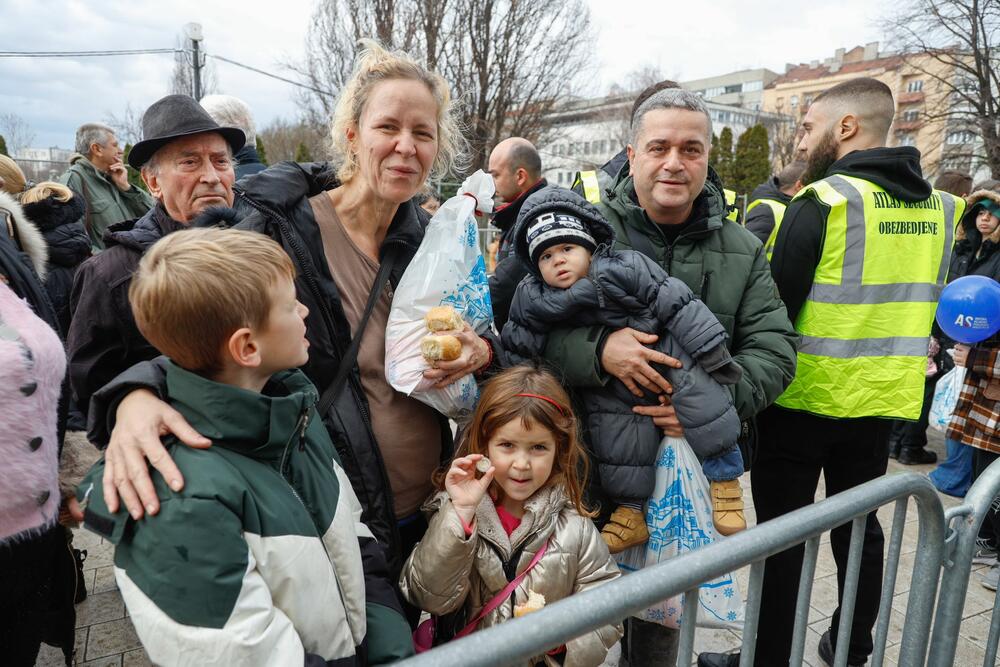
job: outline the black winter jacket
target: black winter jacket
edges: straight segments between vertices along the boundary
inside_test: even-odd
[[[494,316],[494,323],[498,332],[502,330],[508,318],[512,299],[517,286],[528,273],[528,268],[515,253],[513,241],[514,232],[522,205],[530,195],[547,186],[547,181],[542,179],[512,202],[500,208],[495,212],[491,221],[501,231],[494,274],[489,279],[489,287]]]
[[[65,203],[52,196],[43,200],[23,205],[23,210],[43,234],[49,249],[49,262],[44,284],[64,335],[68,332],[70,321],[70,297],[75,273],[78,266],[91,256],[91,244],[83,223],[85,205],[81,197],[75,196]]]
[[[745,223],[746,228],[765,244],[773,231],[776,222],[771,208],[766,205],[759,205],[748,211]],[[788,205],[792,197],[782,192],[777,185],[776,178],[772,178],[756,187],[751,194],[750,203],[762,199],[774,200]]]
[[[735,447],[741,426],[730,391],[719,382],[736,383],[742,373],[727,351],[725,327],[680,279],[671,278],[654,260],[634,250],[612,250],[613,231],[595,207],[570,190],[552,187],[534,193],[523,205],[515,234],[515,249],[524,262],[529,256],[526,237],[528,222],[544,212],[563,211],[579,217],[598,243],[587,275],[565,290],[546,285],[534,264],[515,294],[510,318],[501,335],[511,361],[540,357],[546,347],[548,330],[562,326],[585,327],[598,325],[617,329],[629,327],[661,336],[654,348],[683,362],[682,369],[656,367],[675,388],[671,399],[690,445],[701,460],[721,454]],[[634,405],[658,405],[657,396],[650,394],[639,400],[619,381],[615,379],[603,387],[579,389],[602,486],[616,501],[644,501],[653,493],[655,478],[654,465],[662,433],[649,417],[633,413]]]
[[[90,400],[95,392],[125,370],[138,363],[155,358],[160,354],[139,332],[128,299],[128,292],[132,277],[144,252],[163,236],[183,228],[182,224],[172,219],[161,205],[157,205],[141,218],[112,225],[105,232],[103,239],[107,249],[80,265],[74,280],[70,303],[71,321],[67,338],[70,382],[79,407],[87,415]]]

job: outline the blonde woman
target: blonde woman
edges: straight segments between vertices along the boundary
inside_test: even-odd
[[[413,201],[430,176],[448,174],[462,159],[464,142],[453,115],[451,94],[445,81],[404,54],[387,51],[372,41],[363,41],[352,79],[344,87],[330,126],[335,163],[282,163],[242,181],[241,200],[251,212],[238,227],[259,231],[279,241],[296,264],[298,297],[311,311],[307,319],[310,359],[302,368],[322,393],[329,392],[334,402],[322,416],[364,509],[363,519],[387,551],[393,576],[427,526],[418,508],[432,491],[431,474],[441,462],[450,458],[453,438],[445,418],[425,405],[390,388],[384,375],[384,332],[394,288],[421,241],[428,217]],[[168,430],[195,447],[208,443],[147,390],[136,390],[118,404],[122,388],[159,384],[159,374],[141,365],[96,395],[96,402],[117,404],[117,422],[107,451],[106,496],[115,503],[116,491],[135,516],[158,509],[143,457],[149,458],[168,481],[181,485],[182,478],[161,447],[157,434]],[[496,365],[498,342],[481,338],[468,328],[461,334],[463,355],[426,372],[428,377],[444,385]],[[370,301],[372,306],[349,371],[338,377],[342,359],[348,357]]]
[[[0,155],[0,191],[3,191],[18,198],[26,188],[27,180],[23,172],[14,160],[5,155]]]
[[[70,296],[77,267],[91,255],[91,245],[83,223],[85,205],[82,199],[66,186],[47,180],[30,188],[21,196],[21,205],[25,214],[35,225],[44,237],[48,248],[49,262],[44,284],[57,316],[62,334],[68,331],[70,319]]]

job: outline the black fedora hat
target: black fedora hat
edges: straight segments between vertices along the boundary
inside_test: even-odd
[[[151,105],[145,112],[142,119],[143,140],[134,145],[128,156],[129,165],[139,170],[154,154],[158,149],[177,138],[207,132],[216,132],[223,136],[231,147],[234,154],[244,146],[246,139],[244,131],[240,128],[220,126],[199,103],[189,96],[174,94],[162,98]]]

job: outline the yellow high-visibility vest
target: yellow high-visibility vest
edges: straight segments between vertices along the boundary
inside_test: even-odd
[[[748,205],[747,210],[748,215],[751,210],[759,205],[763,205],[767,206],[771,209],[775,224],[764,246],[768,261],[770,261],[772,256],[774,245],[787,205],[777,200],[764,198],[755,200]]]
[[[601,189],[597,170],[579,171],[571,189],[578,190],[578,186],[582,186],[583,194],[587,201],[595,205],[600,203],[601,199]]]
[[[955,228],[964,210],[964,200],[936,190],[926,200],[914,203],[900,201],[876,184],[854,177],[834,175],[805,187],[795,198],[812,196],[829,207],[822,252],[811,289],[794,325],[801,336],[796,377],[776,402],[783,407],[831,417],[852,418],[872,416],[917,420],[922,407],[928,342],[937,301],[947,273]]]
[[[734,206],[736,201],[736,192],[725,188],[724,193],[726,204],[730,206]],[[728,220],[735,222],[739,222],[739,213],[738,208],[734,208],[724,217]]]

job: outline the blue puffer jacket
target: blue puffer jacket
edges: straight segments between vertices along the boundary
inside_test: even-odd
[[[673,386],[672,401],[688,441],[701,460],[719,455],[734,447],[741,428],[730,391],[720,383],[737,383],[742,372],[727,352],[725,327],[682,281],[670,277],[655,261],[636,251],[612,250],[613,230],[592,205],[570,190],[550,187],[533,194],[522,207],[515,232],[516,252],[528,263],[526,234],[527,222],[546,212],[559,211],[578,216],[598,243],[588,275],[566,290],[545,285],[535,265],[516,289],[508,322],[501,339],[512,361],[541,357],[552,328],[602,326],[617,330],[626,326],[660,336],[653,348],[679,360],[684,366],[678,369],[655,366]],[[602,486],[616,501],[645,501],[654,490],[654,459],[663,434],[650,418],[632,413],[633,405],[658,405],[657,397],[650,393],[639,400],[619,381],[612,378],[601,388],[581,388],[578,393],[585,409],[591,449],[596,460]]]

